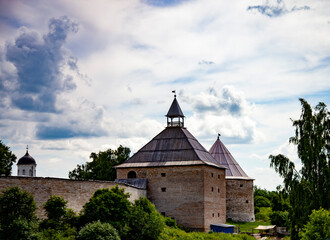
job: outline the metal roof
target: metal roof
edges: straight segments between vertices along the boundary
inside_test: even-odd
[[[145,178],[130,178],[128,179],[116,179],[115,182],[124,184],[135,187],[141,189],[147,189],[147,179]]]
[[[26,153],[26,154],[18,160],[17,166],[18,165],[23,165],[32,164],[36,164],[36,162],[33,157],[30,156],[27,150]]]
[[[215,160],[212,156],[197,140],[187,129],[179,127],[167,127],[136,153],[122,164],[116,166],[117,168],[134,167],[170,166],[195,165],[208,165],[220,168],[225,168]]]
[[[216,141],[210,149],[209,151],[211,155],[215,158],[218,163],[218,164],[222,165],[226,167],[226,178],[231,179],[242,179],[251,180],[236,161],[228,150],[222,142],[221,142],[219,135]]]
[[[169,117],[184,117],[184,115],[182,111],[176,98],[175,96],[174,99],[168,112],[166,116]]]

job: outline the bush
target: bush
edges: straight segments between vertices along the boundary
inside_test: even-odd
[[[83,207],[83,211],[80,220],[80,224],[84,225],[88,223],[94,222],[99,220],[103,223],[108,222],[119,231],[121,237],[126,235],[129,229],[128,225],[131,209],[131,204],[128,199],[130,194],[123,192],[125,191],[117,186],[111,189],[100,189],[96,191],[89,201]]]
[[[175,219],[168,217],[164,216],[164,220],[167,227],[168,226],[174,228],[178,228],[178,226],[175,220]]]
[[[36,206],[32,195],[26,191],[22,191],[17,187],[13,187],[4,191],[0,196],[0,239],[9,239],[13,240],[18,239],[34,239],[33,235],[37,227],[37,218],[35,214]]]
[[[263,196],[256,196],[254,199],[255,208],[256,207],[270,207],[271,205],[271,204],[270,200]]]
[[[99,221],[96,222],[88,224],[79,231],[78,236],[78,240],[120,240],[120,238],[115,228],[108,223],[102,223]]]
[[[307,224],[305,226],[303,230],[300,234],[301,239],[304,240],[320,240],[329,239],[330,237],[330,212],[327,210],[321,208],[320,210],[313,210],[312,214],[309,216],[309,220]]]
[[[262,221],[268,222],[270,218],[269,215],[270,217],[271,212],[272,212],[270,207],[261,207],[259,212],[255,215],[255,219],[259,221],[261,220]]]
[[[273,211],[270,215],[271,223],[280,227],[285,227],[289,228],[290,227],[289,214],[287,211]]]
[[[129,237],[130,239],[139,240],[150,239],[150,240],[154,239],[158,239],[159,235],[163,230],[165,226],[164,220],[162,216],[158,213],[154,205],[146,198],[140,198],[139,200],[135,200],[130,217],[130,223],[129,228],[130,226]]]

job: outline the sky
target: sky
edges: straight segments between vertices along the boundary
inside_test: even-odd
[[[185,116],[185,126],[208,151],[220,132],[222,141],[246,173],[255,180],[255,185],[272,191],[283,182],[270,166],[269,155],[282,153],[290,158],[299,169],[301,165],[296,153],[296,146],[289,144],[289,138],[295,134],[291,119],[299,119],[301,111],[300,98],[304,98],[314,107],[320,102],[330,105],[330,2],[322,0],[237,0],[233,1],[215,0],[113,0],[53,0],[0,0],[0,138],[19,159],[25,154],[27,144],[30,154],[37,162],[37,176],[66,178],[75,167],[88,161],[90,153],[102,151],[122,145],[130,148],[133,154],[166,127],[166,114],[173,99],[172,91],[176,90],[178,101]],[[18,171],[14,165],[13,176]]]

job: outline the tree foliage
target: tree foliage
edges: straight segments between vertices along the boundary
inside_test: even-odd
[[[130,154],[130,149],[121,145],[115,150],[109,149],[105,151],[101,151],[98,153],[93,152],[90,154],[91,162],[86,162],[86,164],[79,165],[73,170],[69,172],[69,179],[84,180],[90,179],[101,180],[105,180],[112,181],[116,179],[116,171],[113,167],[122,163],[127,160]]]
[[[14,162],[16,162],[17,157],[11,152],[9,147],[2,143],[1,139],[0,142],[0,177],[1,175],[10,176],[11,174],[12,166]]]
[[[329,193],[329,184],[330,169],[329,165],[330,135],[330,114],[324,103],[319,103],[315,108],[314,113],[311,107],[304,99],[300,99],[302,107],[302,112],[299,120],[293,120],[293,125],[296,129],[295,136],[290,138],[290,143],[297,145],[298,156],[301,160],[302,166],[301,170],[297,171],[294,163],[285,156],[281,154],[276,156],[270,155],[271,165],[279,175],[283,178],[284,188],[289,194],[290,204],[292,208],[289,212],[291,223],[291,239],[298,239],[298,233],[307,221],[309,215],[313,209],[318,209],[321,207],[328,209],[330,200]]]
[[[78,236],[78,240],[120,240],[120,238],[115,228],[108,223],[102,223],[99,221],[91,223],[88,224],[79,231]]]
[[[37,219],[35,213],[36,208],[37,208],[32,195],[26,191],[22,191],[17,187],[13,187],[4,191],[0,196],[0,239],[33,239],[33,234],[36,228],[36,223]]]
[[[111,189],[100,189],[96,191],[89,201],[83,206],[83,210],[81,218],[82,225],[83,224],[94,222],[99,220],[104,223],[105,222],[110,224],[117,229],[121,236],[125,236],[129,228],[128,226],[131,209],[131,204],[128,199],[130,195],[124,192],[125,191],[117,186]]]
[[[330,237],[330,212],[327,210],[321,208],[320,210],[313,210],[312,214],[309,216],[309,220],[307,224],[305,226],[303,230],[300,234],[302,240],[320,240],[329,239]]]
[[[130,216],[130,229],[129,233],[130,239],[141,240],[155,240],[159,237],[165,226],[164,218],[158,213],[154,205],[146,198],[141,198],[137,200],[136,199],[132,209]]]

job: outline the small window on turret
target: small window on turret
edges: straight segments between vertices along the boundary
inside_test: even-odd
[[[218,193],[220,193],[220,188],[218,188]]]
[[[220,179],[220,175],[218,175],[218,179]]]
[[[212,186],[211,190],[213,193],[214,188]]]
[[[166,177],[166,173],[161,173],[162,178],[163,177]]]
[[[214,176],[212,172],[211,175],[212,178]]]
[[[243,187],[243,184],[240,184],[240,187]]]
[[[23,171],[22,175],[25,175],[25,169],[23,169]]]
[[[166,192],[166,188],[161,188],[162,193],[163,192]]]
[[[249,203],[248,199],[247,201],[246,199],[246,203]]]
[[[220,217],[220,214],[218,212],[218,217]]]
[[[214,213],[212,213],[212,217],[214,217]]]

